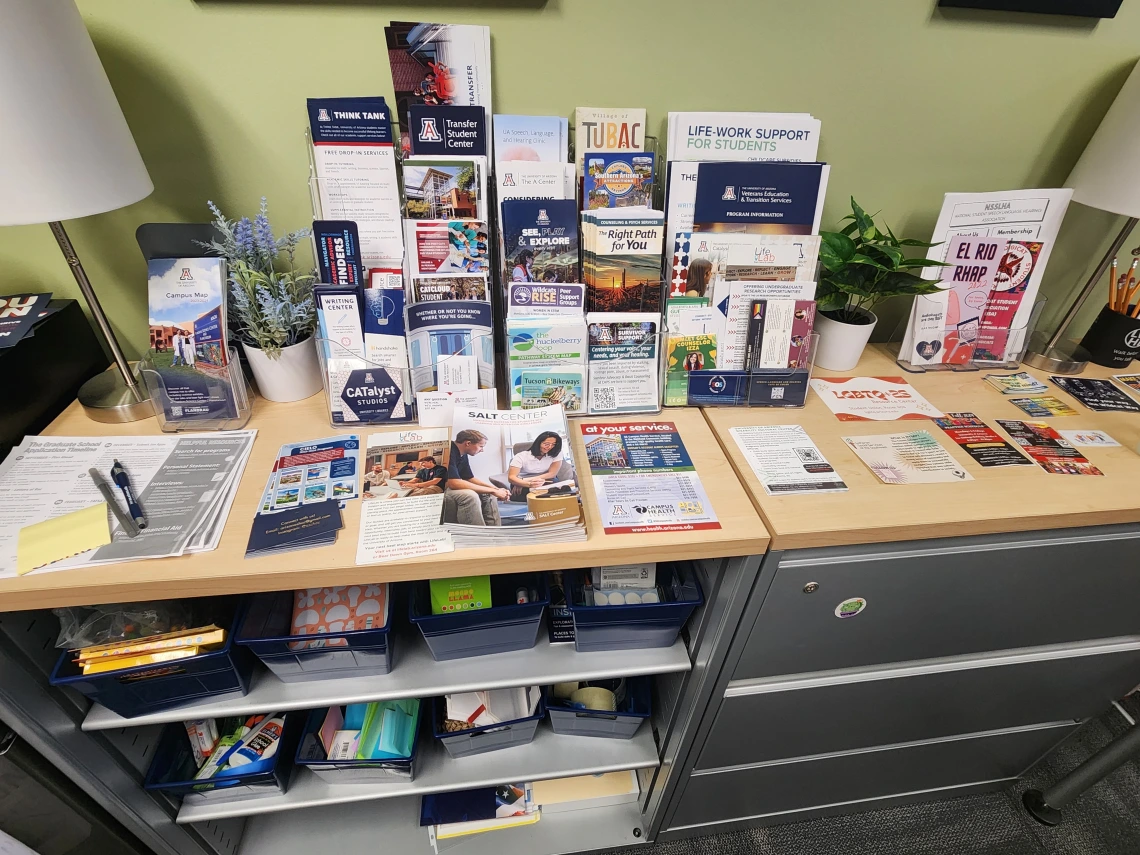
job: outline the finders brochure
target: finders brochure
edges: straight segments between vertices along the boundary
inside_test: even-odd
[[[842,492],[848,490],[847,486],[800,425],[733,426],[730,432],[768,496],[828,492]]]
[[[452,534],[457,547],[488,546],[522,543],[581,541],[587,536],[582,518],[576,467],[564,409],[556,404],[547,407],[500,411],[456,407],[452,424],[448,477],[443,508],[443,527]]]
[[[808,114],[749,112],[669,112],[668,117],[668,143],[667,160],[672,161],[759,161],[763,160],[813,162],[817,157],[821,122]]]
[[[658,410],[658,338],[661,315],[646,313],[589,313],[586,317],[588,332],[589,413],[596,414],[650,412]]]
[[[148,263],[150,346],[149,357],[166,390],[161,402],[167,421],[235,418],[237,413],[228,367],[226,304],[226,269],[224,260],[217,258],[175,258],[171,259],[151,259]]]
[[[504,238],[505,281],[520,282],[579,282],[578,209],[574,200],[530,200],[512,199],[502,202],[502,227]]]
[[[997,467],[1015,465],[1032,465],[1032,462],[1017,451],[973,413],[947,413],[944,417],[934,419],[934,423],[945,431],[949,437],[983,467]]]
[[[584,423],[581,428],[604,529],[607,534],[636,533],[655,531],[688,531],[717,529],[721,527],[676,425],[671,422],[648,421],[619,423]]]
[[[583,266],[583,281],[586,286],[587,310],[592,312],[607,311],[644,312],[661,313],[664,308],[664,285],[661,277],[664,230],[664,218],[661,212],[645,208],[623,208],[582,212]]]
[[[361,98],[311,98],[307,100],[315,182],[322,219],[355,222],[359,231],[361,256],[365,268],[400,267],[403,259],[400,194],[390,113],[382,96]]]
[[[994,278],[994,290],[980,323],[993,337],[985,346],[987,351],[1001,351],[1001,359],[1007,359],[1020,352],[1024,342],[1024,330],[1037,299],[1038,289],[1073,191],[1069,189],[1033,189],[987,193],[951,193],[945,195],[942,209],[931,239],[936,244],[927,252],[928,259],[946,261],[950,238],[956,235],[967,235],[1009,242]],[[920,344],[940,339],[948,320],[949,303],[947,291],[915,298],[900,353],[911,363],[924,366],[940,360],[940,354]],[[944,279],[943,269],[930,267],[922,275],[930,279]]]
[[[575,147],[577,168],[581,175],[583,167],[583,160],[585,152],[622,151],[645,151],[645,124],[646,112],[644,108],[608,108],[576,107],[575,112]]]
[[[843,437],[844,441],[884,484],[907,484],[936,483],[974,480],[972,476],[946,451],[928,431],[923,430],[910,433],[873,436]]]
[[[899,420],[932,418],[941,416],[942,412],[933,406],[912,386],[901,377],[839,377],[835,378],[813,378],[810,385],[840,421]]]
[[[263,494],[258,514],[270,514],[305,505],[335,500],[343,503],[359,496],[358,483],[361,470],[359,435],[351,434],[282,445],[278,452]]]
[[[1000,419],[996,421],[1024,451],[1040,466],[1047,472],[1053,474],[1092,475],[1103,475],[1104,473],[1092,464],[1053,428],[1044,422],[1026,422]]]
[[[740,232],[811,235],[818,233],[830,167],[820,163],[785,163],[777,162],[743,163],[700,163],[697,168],[696,194],[693,213],[693,231],[698,232]]]
[[[496,160],[500,162],[531,162],[553,164],[566,164],[568,157],[568,120],[564,117],[554,116],[507,115],[500,114],[493,117],[494,148]]]
[[[650,207],[653,201],[655,156],[651,153],[591,152],[585,154],[582,205],[583,210],[622,207]]]

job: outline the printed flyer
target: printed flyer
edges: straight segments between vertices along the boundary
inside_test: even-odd
[[[287,444],[280,448],[264,491],[259,513],[275,513],[303,505],[317,503],[332,499],[344,502],[358,497],[358,483],[360,471],[360,439],[358,435],[340,435],[306,442]]]
[[[1118,389],[1108,380],[1103,379],[1061,376],[1049,376],[1051,381],[1091,410],[1100,412],[1111,411],[1140,412],[1140,405]]]
[[[974,480],[972,476],[946,451],[928,431],[923,430],[902,434],[850,437],[843,437],[844,441],[884,484],[907,484],[936,483]]]
[[[983,467],[997,467],[1015,465],[1033,465],[1030,461],[1005,441],[973,413],[964,412],[960,413],[947,413],[945,417],[934,419],[934,423],[945,431],[949,437]]]
[[[730,432],[765,491],[769,496],[811,493],[847,491],[847,486],[800,425],[733,426]]]
[[[1023,398],[1011,398],[1009,402],[1021,409],[1028,415],[1034,418],[1047,418],[1057,416],[1073,416],[1078,414],[1076,410],[1054,396],[1036,396]]]
[[[1011,420],[997,420],[997,422],[1024,451],[1047,472],[1054,474],[1093,475],[1104,475],[1101,471],[1091,463],[1052,427],[1043,422],[1026,422]]]
[[[1134,392],[1140,394],[1140,374],[1122,374],[1120,375],[1113,375],[1113,378],[1119,383]]]
[[[1066,441],[1075,446],[1096,447],[1119,447],[1120,443],[1104,432],[1095,430],[1062,430],[1058,432]]]
[[[717,529],[721,527],[675,424],[671,422],[646,421],[619,423],[584,423],[581,428],[605,534]]]
[[[908,420],[940,417],[942,413],[919,394],[917,390],[901,377],[840,377],[836,378],[816,378],[811,380],[811,386],[840,421],[897,420]]]

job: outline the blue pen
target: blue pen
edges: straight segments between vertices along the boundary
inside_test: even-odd
[[[127,504],[129,513],[140,530],[147,528],[147,521],[133,494],[129,478],[126,471],[118,461],[114,460],[110,474],[114,482],[121,490]]]

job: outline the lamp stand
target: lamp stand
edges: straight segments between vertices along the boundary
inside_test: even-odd
[[[1036,342],[1031,342],[1029,351],[1023,359],[1024,363],[1036,368],[1063,375],[1079,374],[1088,364],[1091,356],[1085,349],[1071,342],[1061,344],[1062,337],[1091,294],[1098,286],[1105,273],[1138,222],[1138,218],[1128,218],[1119,233],[1060,323],[1055,333],[1046,342],[1034,335]]]
[[[109,369],[87,381],[78,391],[78,400],[93,420],[106,423],[124,423],[152,417],[154,413],[149,394],[136,369],[132,370],[124,355],[79,259],[61,222],[56,221],[48,223],[112,355],[118,371]]]

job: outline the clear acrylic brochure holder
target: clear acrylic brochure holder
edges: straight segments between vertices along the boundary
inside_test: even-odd
[[[915,296],[915,304],[898,325],[887,349],[900,367],[911,373],[938,371],[1015,370],[1019,368],[1029,345],[1030,337],[1048,300],[1042,296],[1033,306],[1024,326],[996,329],[977,326],[969,330],[969,341],[960,338],[948,353],[932,352],[933,361],[927,362],[912,358],[916,355],[901,353],[902,344],[910,318],[922,310],[923,304],[930,304],[933,310],[944,311],[940,304],[935,304],[925,295]],[[941,349],[941,341],[931,343]]]
[[[251,417],[253,395],[246,382],[236,348],[230,345],[227,349],[228,360],[225,366],[216,366],[199,357],[194,368],[185,368],[204,380],[208,401],[206,405],[209,411],[200,415],[187,411],[193,404],[170,393],[156,363],[157,354],[150,354],[139,362],[139,372],[145,383],[153,405],[160,429],[165,432],[232,430],[243,428]]]
[[[805,405],[820,335],[813,332],[796,345],[786,368],[739,370],[706,369],[686,372],[683,367],[671,366],[666,375],[666,387],[669,397],[667,406],[725,407],[730,406],[801,408]]]

